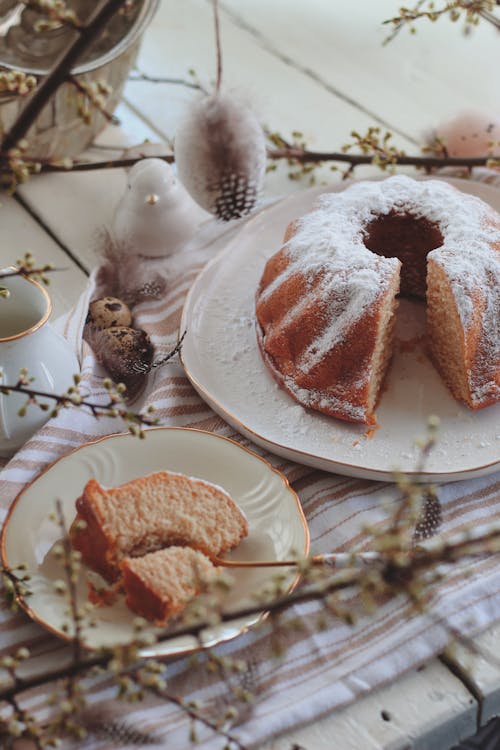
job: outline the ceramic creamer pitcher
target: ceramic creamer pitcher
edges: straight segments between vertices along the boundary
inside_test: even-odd
[[[5,385],[14,384],[18,381],[20,370],[25,367],[33,381],[29,386],[36,390],[51,393],[64,393],[73,382],[73,374],[79,371],[78,361],[69,343],[52,328],[49,322],[52,306],[49,295],[42,285],[29,278],[17,275],[0,279],[0,284],[9,291],[9,298],[0,298],[0,370],[2,374],[1,383]],[[19,410],[26,402],[26,395],[11,392],[8,396],[0,393],[0,456],[10,456],[40,427],[47,421],[51,410],[43,411],[35,404],[30,405],[22,418],[18,414]],[[55,406],[54,400],[39,398],[40,402]]]

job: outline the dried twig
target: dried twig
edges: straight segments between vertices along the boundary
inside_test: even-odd
[[[223,67],[222,62],[222,50],[220,32],[220,24],[218,0],[213,0],[214,22],[217,61],[217,73],[215,89],[217,95],[220,91],[222,80]]]
[[[0,270],[0,279],[3,279],[18,276],[32,276],[37,277],[42,275],[48,272],[55,272],[67,270],[63,268],[56,268],[49,265],[46,265],[41,267],[35,267],[28,269],[24,268],[14,269],[8,271]]]
[[[130,431],[143,437],[142,427],[157,426],[158,420],[146,414],[129,411],[124,402],[125,387],[120,384],[113,389],[111,381],[103,380],[103,385],[109,392],[109,399],[107,403],[101,404],[82,398],[78,391],[79,377],[74,375],[75,383],[65,394],[52,393],[31,388],[25,372],[21,372],[18,382],[13,384],[0,382],[0,394],[7,395],[18,393],[27,397],[26,405],[20,409],[20,413],[22,417],[29,405],[36,405],[44,411],[48,411],[50,407],[39,399],[47,399],[55,403],[51,413],[51,417],[57,416],[59,409],[72,407],[88,409],[95,418],[103,417],[122,418],[128,425]]]
[[[162,698],[177,706],[193,721],[202,724],[219,736],[226,740],[226,747],[233,747],[237,750],[246,750],[246,746],[241,743],[239,739],[230,732],[225,729],[217,722],[212,720],[199,710],[192,704],[178,696],[172,693],[165,688],[161,688],[152,684],[146,686],[148,690],[160,698]],[[197,737],[193,728],[191,739],[195,742]]]
[[[142,154],[134,157],[126,157],[122,158],[88,162],[81,161],[81,162],[76,161],[72,163],[64,164],[45,163],[41,165],[40,172],[69,172],[94,171],[103,169],[122,168],[129,168],[145,157]],[[174,157],[172,153],[155,155],[155,158],[161,159],[169,163],[174,163]]]
[[[292,159],[302,163],[315,163],[331,161],[346,163],[356,166],[373,164],[374,154],[355,154],[339,152],[321,152],[292,147],[286,148],[268,149],[268,159],[276,160],[285,159]],[[469,168],[485,166],[493,159],[491,155],[479,157],[439,157],[417,156],[404,154],[395,157],[393,163],[403,166],[414,166],[426,169],[435,169],[445,167],[464,167]]]
[[[500,20],[492,12],[493,0],[450,0],[440,7],[436,7],[435,3],[429,1],[427,9],[422,9],[423,1],[419,0],[413,9],[401,7],[398,15],[383,22],[394,25],[394,32],[384,41],[389,42],[404,25],[409,25],[410,31],[415,32],[414,22],[422,19],[426,19],[433,22],[446,15],[453,21],[457,21],[464,16],[466,24],[475,27],[481,18],[491,24],[496,28],[500,28]]]
[[[95,92],[91,84],[83,83],[75,76],[70,76],[68,80],[82,95],[93,107],[97,109],[110,124],[117,125],[120,123],[119,118],[106,110],[104,103],[102,100],[102,95]]]
[[[289,160],[302,164],[320,164],[326,162],[336,162],[348,164],[354,167],[365,165],[372,165],[374,161],[374,154],[356,154],[334,151],[316,151],[291,146],[267,149],[267,158],[272,161]],[[468,169],[495,164],[496,160],[490,155],[474,157],[421,156],[404,154],[399,156],[395,156],[391,163],[395,166],[413,166],[428,171],[448,167],[460,167]],[[65,165],[46,163],[41,165],[40,172],[74,172],[118,168],[130,168],[144,157],[140,156],[129,158],[121,158],[98,161],[81,162]],[[155,154],[155,158],[161,159],[169,163],[175,163],[175,156],[171,153]]]
[[[51,272],[63,270],[52,266],[52,264],[46,264],[39,267],[35,265],[35,261],[31,253],[25,253],[24,258],[17,261],[15,266],[0,269],[0,280],[19,276],[27,278],[31,277],[47,286],[50,280],[47,274]],[[0,283],[0,298],[9,298],[10,294],[9,289]]]
[[[73,552],[69,536],[64,517],[61,501],[58,499],[56,502],[56,509],[57,521],[61,531],[62,541],[61,555],[63,568],[66,579],[66,586],[71,617],[74,627],[74,632],[72,640],[73,646],[73,663],[77,664],[81,661],[82,655],[82,619],[79,611],[76,584],[76,573],[74,565]]]
[[[190,81],[186,79],[150,75],[138,70],[136,70],[128,76],[128,80],[132,82],[145,82],[155,84],[160,84],[179,85],[196,90],[206,91],[205,90],[200,83],[194,81]]]
[[[325,599],[333,593],[349,589],[361,590],[368,577],[372,586],[374,572],[383,586],[383,593],[413,595],[411,584],[421,576],[439,566],[499,552],[500,548],[500,527],[496,525],[489,528],[475,529],[459,534],[445,542],[438,540],[428,541],[415,548],[389,548],[380,553],[379,565],[363,566],[338,572],[271,600],[260,600],[233,610],[220,612],[218,619],[221,624],[237,618],[249,618],[262,612],[279,613],[296,604]],[[113,656],[113,650],[106,650],[65,667],[51,670],[19,681],[18,685],[0,689],[0,700],[8,700],[19,692],[34,688],[46,683],[70,677],[79,672],[86,673],[97,666],[104,667]],[[185,636],[199,637],[206,629],[214,627],[214,623],[205,620],[159,631],[157,643]],[[138,668],[145,661],[140,659],[126,666],[125,671],[129,672]],[[356,561],[356,553],[353,553],[353,565]],[[137,649],[137,643],[132,648],[132,653]]]

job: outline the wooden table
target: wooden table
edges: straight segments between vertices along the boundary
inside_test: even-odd
[[[381,45],[389,30],[380,23],[398,12],[398,0],[221,0],[221,19],[225,86],[240,89],[266,126],[288,138],[294,130],[302,132],[310,148],[336,150],[349,141],[352,129],[364,133],[371,124],[394,133],[394,144],[414,154],[428,129],[464,108],[476,107],[487,111],[498,95],[496,68],[500,39],[485,22],[464,39],[461,24],[420,22],[416,36],[403,29],[388,46]],[[338,748],[395,750],[410,747],[443,750],[472,733],[499,711],[500,671],[480,657],[459,648],[445,661],[439,658],[347,708],[271,743],[268,749],[283,750],[293,743],[315,750]],[[39,260],[69,269],[53,278],[51,289],[56,316],[66,310],[85,287],[87,275],[97,261],[94,252],[96,231],[109,222],[126,180],[123,169],[73,174],[53,174],[34,178],[13,197],[2,196],[0,230],[0,262],[5,265],[29,250]],[[146,34],[138,63],[139,70],[151,76],[187,79],[190,67],[206,85],[215,78],[215,54],[211,3],[207,0],[162,0],[157,16]],[[109,127],[99,139],[93,157],[110,155],[103,147],[133,145],[149,139],[155,142],[172,140],[179,117],[194,92],[183,85],[130,80],[119,108],[120,127]],[[266,195],[281,195],[308,187],[307,179],[290,181],[287,164],[282,164],[266,178]],[[494,647],[500,631],[498,626],[476,640],[478,645]],[[326,166],[317,171],[316,180],[332,181],[340,178]],[[373,168],[362,168],[355,174],[360,177],[373,173]]]

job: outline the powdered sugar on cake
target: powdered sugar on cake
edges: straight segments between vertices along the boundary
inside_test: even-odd
[[[352,310],[351,318],[362,315],[363,310],[372,303],[380,288],[380,274],[386,263],[395,263],[394,259],[381,259],[364,246],[363,231],[373,219],[391,213],[409,213],[416,218],[424,218],[438,226],[444,238],[443,246],[430,252],[429,256],[444,264],[452,280],[459,314],[463,326],[467,329],[472,317],[472,300],[478,288],[492,290],[488,310],[498,318],[498,297],[500,285],[500,251],[491,249],[492,244],[500,246],[500,229],[487,205],[476,197],[462,193],[446,183],[434,180],[416,182],[402,174],[380,182],[363,182],[350,187],[341,193],[326,194],[320,197],[317,209],[300,220],[297,225],[297,231],[287,244],[287,252],[293,263],[283,273],[292,273],[300,268],[303,272],[315,274],[322,266],[334,273],[345,273],[356,288],[358,311]],[[340,328],[344,328],[350,321],[340,321]]]
[[[291,235],[262,280],[258,295],[258,318],[263,331],[258,336],[262,353],[278,380],[304,405],[356,421],[364,421],[362,396],[348,397],[364,386],[381,365],[375,357],[359,365],[356,387],[351,380],[345,395],[343,378],[333,379],[331,385],[312,387],[316,371],[332,361],[332,352],[338,348],[338,355],[352,360],[353,332],[358,324],[361,337],[366,318],[374,316],[369,336],[377,329],[378,314],[391,315],[384,303],[394,290],[401,258],[408,258],[408,242],[412,253],[404,268],[422,276],[424,287],[418,292],[407,286],[408,293],[423,296],[425,288],[425,256],[445,272],[450,315],[454,304],[462,332],[467,339],[467,352],[480,367],[467,375],[471,394],[465,399],[474,409],[500,396],[498,377],[500,356],[500,216],[482,201],[438,180],[418,181],[405,176],[394,176],[382,181],[356,183],[342,192],[322,195],[311,212],[294,222]],[[371,227],[385,218],[389,221],[415,221],[415,231],[410,224],[410,236],[391,231],[388,248],[386,238],[372,251]],[[298,348],[292,338],[286,343],[288,332],[299,331],[305,326],[310,338],[300,336]],[[428,227],[433,236],[427,245],[425,230],[413,249],[413,232],[421,231],[418,227]],[[424,265],[414,267],[413,258]]]

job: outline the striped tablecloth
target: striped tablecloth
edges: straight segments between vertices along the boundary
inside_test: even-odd
[[[449,640],[449,626],[468,634],[480,631],[500,618],[500,565],[495,557],[454,569],[436,591],[430,612],[416,617],[405,598],[399,597],[359,620],[354,627],[330,617],[325,628],[318,631],[315,620],[321,606],[313,602],[289,609],[284,620],[302,619],[302,627],[284,629],[285,654],[276,660],[267,631],[258,629],[218,647],[217,651],[248,660],[252,668],[245,681],[255,695],[255,701],[244,709],[231,732],[247,747],[257,746],[274,734],[310,720],[347,703],[437,654]],[[206,405],[192,388],[177,359],[152,372],[139,402],[133,405],[134,410],[153,404],[161,424],[202,428],[235,439],[256,450],[286,475],[300,497],[310,528],[313,553],[364,548],[369,542],[362,528],[381,522],[401,496],[395,485],[333,475],[285,461],[249,444]],[[3,518],[18,492],[44,467],[77,446],[117,430],[116,420],[95,419],[82,411],[66,410],[40,430],[4,468],[0,476],[0,505]],[[135,309],[136,324],[148,331],[159,355],[175,346],[184,297],[199,270],[238,228],[212,225],[185,252],[166,261],[167,292],[160,300],[144,302]],[[113,703],[114,688],[103,680],[95,685],[88,711],[156,733],[160,747],[180,748],[189,746],[190,721],[175,704],[149,698],[133,706]],[[500,521],[500,473],[482,478],[443,485],[440,489],[444,534],[456,532],[472,524]],[[199,702],[213,718],[219,718],[228,702],[228,683],[182,658],[167,665],[170,692]],[[34,650],[38,666],[47,658],[54,660],[64,655],[65,647],[21,613],[13,615],[3,611],[0,623],[3,649],[8,650],[23,644]],[[81,334],[89,300],[97,294],[94,274],[85,293],[62,323],[65,335],[74,342],[81,359],[84,384],[94,399],[107,399],[102,384],[102,374]],[[126,747],[124,741],[106,740],[91,734],[85,743],[76,746],[97,749]],[[223,743],[207,729],[197,726],[200,747],[220,747]],[[29,699],[32,707],[43,706],[47,691],[41,688]],[[498,174],[479,169],[477,179],[500,184]]]

